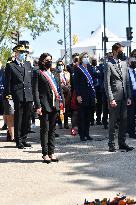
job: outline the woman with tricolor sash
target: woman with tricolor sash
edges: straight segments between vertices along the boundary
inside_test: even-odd
[[[90,62],[89,61],[89,57],[87,52],[84,52],[80,54],[79,59],[79,66],[75,69],[74,76],[74,85],[76,93],[77,99],[78,105],[79,103],[78,118],[78,131],[80,138],[81,141],[92,140],[93,138],[89,136],[90,119],[91,111],[95,104],[95,93],[92,76],[91,75],[89,70],[89,66]]]
[[[58,74],[60,80],[61,86],[62,89],[65,102],[65,106],[64,121],[64,127],[65,129],[69,129],[68,120],[69,115],[70,117],[70,111],[71,113],[70,107],[71,91],[70,78],[70,74],[67,70],[65,65],[62,59],[58,59],[58,61],[56,63],[56,68],[55,70]],[[62,122],[58,117],[58,124],[61,129],[62,127]]]
[[[40,122],[40,135],[42,151],[43,156],[42,157],[45,163],[56,162],[58,162],[58,158],[54,155],[55,143],[55,132],[56,120],[57,114],[61,106],[62,109],[63,103],[62,94],[59,82],[56,76],[51,72],[52,62],[52,56],[48,53],[42,53],[39,59],[39,69],[34,70],[34,87],[33,85],[34,93],[34,100],[36,111],[39,116]]]

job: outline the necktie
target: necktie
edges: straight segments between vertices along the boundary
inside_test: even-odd
[[[118,63],[118,70],[121,77],[122,77],[122,72],[120,63]]]
[[[23,63],[20,63],[20,67],[23,67]]]
[[[134,69],[133,68],[133,72],[135,80],[136,82],[136,73]]]

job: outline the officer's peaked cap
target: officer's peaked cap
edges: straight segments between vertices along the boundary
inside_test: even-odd
[[[19,51],[23,51],[26,52],[26,49],[24,45],[19,45],[21,44],[18,45],[13,48],[13,52]]]

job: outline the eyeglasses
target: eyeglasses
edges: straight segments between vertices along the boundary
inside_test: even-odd
[[[89,56],[83,56],[83,58],[89,58]]]

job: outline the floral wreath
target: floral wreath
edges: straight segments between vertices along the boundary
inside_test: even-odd
[[[95,201],[90,202],[85,199],[84,204],[82,205],[131,205],[136,204],[136,201],[134,199],[128,198],[125,196],[120,196],[120,194],[119,194],[112,200],[105,198],[103,200],[97,199],[93,200]]]

